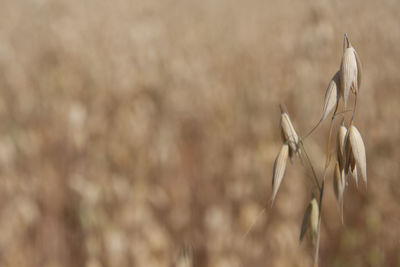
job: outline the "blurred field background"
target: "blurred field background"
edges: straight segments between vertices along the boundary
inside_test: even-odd
[[[310,198],[310,183],[299,161],[289,166],[274,207],[261,217],[247,237],[243,236],[271,195],[272,163],[281,146],[278,103],[285,103],[300,135],[305,135],[320,118],[326,86],[339,67],[342,51],[343,34],[347,32],[363,63],[364,73],[356,120],[367,147],[368,191],[351,183],[345,194],[345,226],[341,225],[329,174],[322,219],[321,266],[400,266],[400,153],[398,146],[400,139],[400,74],[400,28],[399,24],[400,2],[393,0],[321,1],[230,1],[226,0],[184,1],[175,0],[57,1],[42,0],[28,1],[0,0],[0,266],[89,267],[112,266],[171,267],[183,246],[193,247],[195,266],[225,267],[248,266],[311,266],[313,249],[309,238],[298,248],[298,239],[303,213]],[[327,121],[305,142],[318,174],[322,172],[328,129]]]

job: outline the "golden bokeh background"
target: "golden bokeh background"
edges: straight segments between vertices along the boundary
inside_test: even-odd
[[[343,34],[347,32],[362,61],[364,73],[355,121],[366,143],[368,174],[368,191],[362,183],[358,190],[351,181],[346,191],[344,213],[345,225],[341,225],[332,187],[331,169],[328,176],[322,218],[320,266],[400,266],[400,152],[397,148],[400,138],[399,85],[400,49],[399,2],[395,0],[319,1],[264,1],[192,0],[100,1],[0,0],[0,266],[87,267],[114,266],[171,267],[184,246],[192,247],[195,266],[224,267],[251,266],[311,266],[313,251],[309,236],[298,248],[298,239],[302,217],[311,193],[309,174],[297,160],[289,165],[274,206],[261,216],[250,233],[242,238],[271,196],[271,181],[273,162],[280,148],[279,103],[285,103],[300,135],[306,134],[318,120],[321,114],[326,86],[339,67],[342,51]],[[322,174],[329,123],[325,122],[305,143],[318,175]]]

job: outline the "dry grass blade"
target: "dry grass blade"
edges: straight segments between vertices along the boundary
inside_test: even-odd
[[[356,127],[352,125],[351,124],[349,139],[351,144],[352,152],[353,155],[356,163],[360,169],[365,184],[367,184],[367,176],[366,161],[366,157],[365,146],[362,138],[360,133]]]
[[[310,222],[311,212],[312,208],[312,204],[310,203],[309,203],[303,217],[300,234],[299,240],[299,244],[301,244],[303,238],[306,233],[308,228],[309,228]]]
[[[319,209],[318,204],[315,198],[313,198],[310,203],[311,204],[310,221],[310,226],[313,243],[315,244],[318,234],[319,215]]]
[[[287,162],[288,157],[289,147],[287,143],[286,143],[284,144],[283,144],[281,149],[274,163],[273,171],[272,188],[273,192],[272,194],[271,205],[273,204],[274,200],[279,189],[281,183],[283,179],[285,173]]]
[[[340,93],[340,74],[339,76],[340,71],[337,71],[331,80],[326,90],[323,112],[321,119],[322,122],[327,116],[335,107],[339,99]]]

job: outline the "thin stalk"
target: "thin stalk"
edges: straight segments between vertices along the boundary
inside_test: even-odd
[[[266,211],[266,207],[264,207],[257,216],[256,218],[249,228],[246,232],[242,237],[242,240],[244,240],[253,228],[258,221],[262,214],[263,215]]]
[[[270,201],[266,201],[266,204],[265,202],[264,206],[257,216],[254,221],[250,226],[246,232],[242,237],[242,241],[244,241],[261,217],[261,216],[265,214],[268,217],[269,212],[271,211],[272,205],[271,206],[272,202]]]
[[[320,192],[319,211],[319,215],[318,230],[317,239],[314,258],[314,267],[318,267],[319,248],[320,244],[320,228],[321,220],[322,208],[322,204],[324,189],[326,174],[326,172],[330,162],[331,156],[330,150],[331,144],[333,125],[334,120],[336,116],[336,113],[338,109],[338,101],[336,104],[335,110],[332,116],[331,122],[330,123],[328,141],[326,155],[326,160],[323,175],[322,184],[320,188]]]
[[[320,120],[306,135],[301,138],[303,140],[304,140],[312,134],[322,122],[322,120]],[[344,114],[348,112],[353,112],[353,110],[351,109],[347,110],[346,110],[339,112],[334,113],[333,117],[337,117],[336,116]],[[336,108],[337,110],[337,107]]]
[[[301,139],[299,142],[299,143],[301,146],[301,148],[305,155],[307,160],[308,164],[310,167],[312,171],[314,180],[318,188],[319,192],[321,191],[321,187],[318,181],[318,179],[316,173],[306,150],[302,141]]]
[[[304,137],[300,138],[304,140],[305,139],[313,133],[322,122],[322,118],[311,130],[311,131],[307,133]]]

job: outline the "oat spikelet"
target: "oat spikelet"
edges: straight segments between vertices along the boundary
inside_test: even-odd
[[[336,73],[331,80],[326,90],[324,105],[323,112],[321,119],[322,122],[327,116],[335,107],[336,106],[339,99],[340,93],[340,83],[339,78],[340,80],[340,74],[339,76],[340,71],[337,71]]]
[[[347,131],[346,127],[344,125],[342,121],[340,128],[339,126],[339,128],[337,138],[337,157],[339,165],[340,170],[342,170],[344,168],[345,160],[345,142]]]
[[[299,138],[292,123],[288,114],[284,109],[285,108],[281,107],[281,122],[280,120],[282,138],[289,144],[291,151],[292,149],[291,154],[293,154],[293,152],[298,152],[298,146]]]
[[[355,162],[360,169],[364,182],[367,184],[367,176],[366,161],[366,157],[365,146],[362,138],[360,133],[357,128],[353,125],[352,126],[351,124],[349,132],[350,130],[349,139],[351,144],[352,154],[354,158]]]
[[[340,211],[340,215],[342,223],[343,225],[343,199],[345,187],[344,172],[340,170],[338,161],[337,163],[336,161],[336,166],[335,166],[333,183],[334,191],[339,207]]]
[[[287,143],[284,143],[274,163],[273,171],[272,188],[273,192],[272,197],[271,204],[273,204],[274,200],[279,189],[281,183],[283,179],[285,173],[287,162],[288,157],[289,147]]]
[[[343,95],[345,109],[346,108],[350,92],[351,90],[354,94],[358,94],[359,84],[361,81],[361,64],[359,60],[355,50],[351,45],[346,34],[345,37],[345,46],[340,69],[340,78],[341,88]]]
[[[348,98],[349,98],[350,91],[356,91],[357,89],[357,65],[353,47],[350,47],[345,50],[342,61],[341,66],[341,75],[340,79],[343,90],[344,106],[347,107]]]
[[[310,226],[313,243],[315,244],[316,241],[318,236],[318,232],[319,214],[319,209],[318,204],[315,198],[313,198],[310,203],[311,204],[310,221]]]

